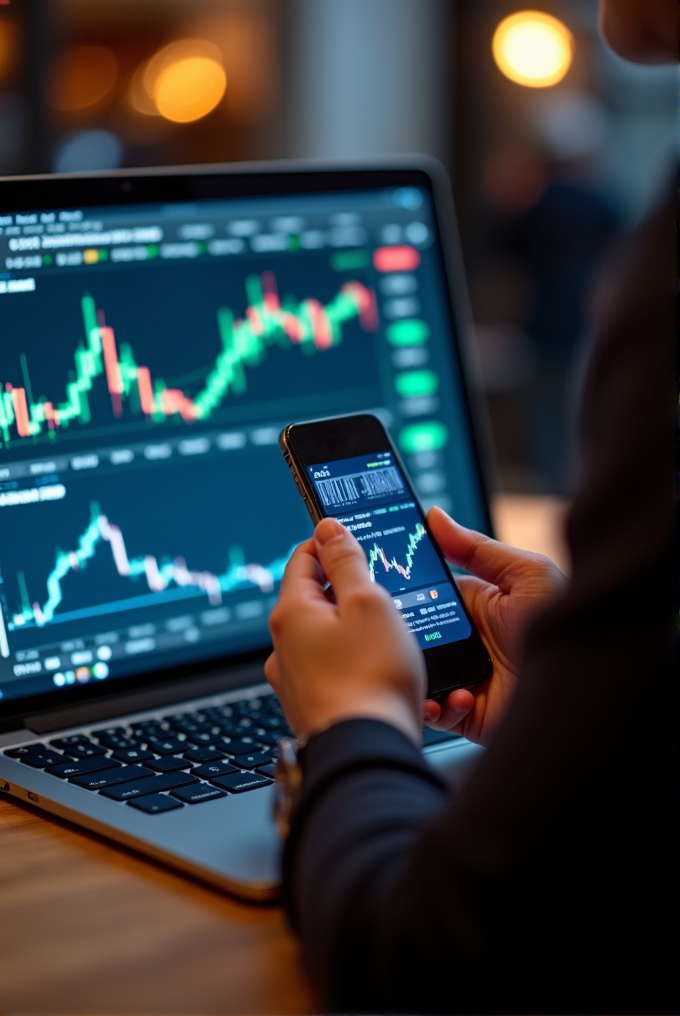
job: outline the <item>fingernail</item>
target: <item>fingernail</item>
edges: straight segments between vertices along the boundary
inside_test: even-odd
[[[342,534],[346,531],[342,524],[331,518],[325,518],[317,526],[315,530],[314,536],[317,543],[322,546],[332,539]]]

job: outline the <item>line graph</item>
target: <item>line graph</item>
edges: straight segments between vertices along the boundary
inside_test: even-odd
[[[417,523],[414,531],[408,535],[407,549],[405,557],[406,565],[401,565],[394,554],[390,559],[384,548],[374,543],[369,552],[368,558],[371,581],[376,582],[376,567],[381,563],[385,572],[396,571],[406,580],[411,579],[415,553],[421,541],[427,534],[425,528],[421,523]]]
[[[14,435],[20,439],[30,439],[47,431],[52,434],[76,421],[87,426],[93,418],[88,396],[99,377],[105,378],[114,419],[119,419],[128,411],[158,423],[175,416],[188,423],[207,419],[228,395],[242,395],[247,389],[246,369],[261,366],[270,347],[299,348],[306,352],[323,352],[341,343],[343,326],[357,318],[363,330],[372,331],[379,325],[374,292],[358,281],[347,281],[327,304],[310,297],[298,302],[292,296],[280,300],[274,273],[266,272],[246,277],[245,284],[248,303],[243,317],[237,318],[228,306],[217,310],[217,329],[222,345],[202,388],[191,396],[181,388],[167,386],[161,378],[153,375],[150,366],[138,362],[129,343],[119,342],[113,328],[90,294],[82,295],[81,308],[84,337],[73,354],[73,365],[63,401],[33,396],[27,357],[21,354],[22,384],[11,382],[0,383],[0,435],[7,446]],[[160,342],[164,336],[154,336]]]
[[[195,587],[197,592],[205,594],[211,606],[220,605],[224,594],[246,588],[258,588],[263,592],[270,592],[282,577],[285,566],[294,548],[290,548],[287,554],[265,565],[246,562],[239,547],[232,547],[229,554],[230,562],[224,573],[218,574],[205,570],[191,570],[181,556],[160,561],[153,555],[129,556],[122,531],[101,512],[97,503],[92,503],[90,521],[80,537],[75,550],[57,550],[55,564],[46,581],[47,599],[42,603],[30,599],[23,573],[17,574],[21,596],[21,608],[12,618],[8,626],[10,631],[31,626],[43,627],[53,621],[63,598],[63,581],[69,574],[82,571],[101,545],[108,543],[115,568],[119,576],[133,580],[143,578],[152,593],[162,593],[172,585],[179,587]],[[92,613],[102,613],[101,606],[92,608]]]

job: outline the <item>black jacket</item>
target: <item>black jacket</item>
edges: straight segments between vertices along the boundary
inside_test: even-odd
[[[307,964],[326,1009],[347,1012],[599,1012],[677,1013],[674,985],[677,950],[670,693],[673,660],[673,215],[668,205],[639,229],[630,246],[617,306],[601,327],[585,390],[581,423],[582,475],[568,527],[574,575],[566,596],[535,621],[525,641],[520,688],[495,738],[459,796],[453,800],[417,750],[392,726],[369,720],[346,721],[313,738],[303,752],[304,790],[284,853],[284,890],[291,921],[302,939]]]

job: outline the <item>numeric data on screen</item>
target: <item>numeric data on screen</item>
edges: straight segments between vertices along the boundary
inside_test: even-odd
[[[432,645],[467,638],[471,632],[469,622],[458,602],[456,591],[430,539],[421,513],[391,452],[382,452],[374,455],[337,460],[307,467],[310,478],[326,514],[335,518],[353,534],[366,554],[370,579],[382,586],[393,596],[395,606],[423,649]]]

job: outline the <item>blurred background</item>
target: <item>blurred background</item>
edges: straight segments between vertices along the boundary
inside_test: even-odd
[[[671,174],[677,151],[677,74],[674,68],[637,68],[615,57],[597,38],[596,0],[544,0],[538,16],[507,0],[190,0],[0,0],[0,175],[258,159],[365,157],[381,154],[427,152],[442,160],[451,175],[458,211],[480,362],[504,491],[520,494],[561,494],[570,490],[569,436],[595,314],[606,303],[622,234],[644,215]]]

